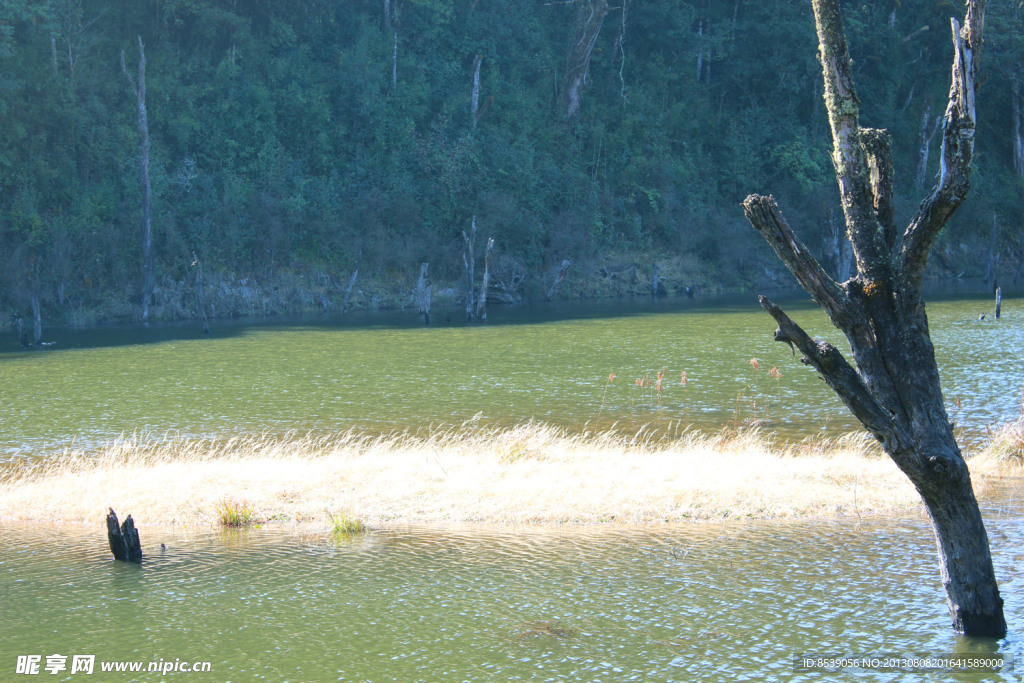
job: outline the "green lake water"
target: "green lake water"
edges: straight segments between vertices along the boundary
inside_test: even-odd
[[[203,436],[361,429],[375,431],[457,425],[471,418],[499,425],[533,419],[577,429],[588,423],[593,426],[719,429],[726,424],[755,421],[790,438],[852,430],[856,424],[826,386],[783,345],[772,341],[774,321],[751,301],[753,296],[700,305],[687,302],[578,305],[572,308],[495,309],[489,325],[443,324],[424,329],[411,313],[277,325],[233,323],[217,325],[212,339],[200,335],[195,323],[53,331],[46,351],[17,351],[11,334],[0,348],[0,461],[40,457],[71,444],[87,448],[125,434]],[[983,437],[987,428],[1021,415],[1024,338],[1021,300],[1005,300],[1003,320],[978,321],[978,314],[992,308],[987,300],[936,302],[928,306],[950,412],[969,440]],[[813,333],[840,343],[821,313],[796,300],[786,308]],[[652,387],[637,387],[636,380],[649,377]],[[653,385],[664,368],[660,396]],[[782,374],[778,379],[768,375],[773,366]]]
[[[392,528],[337,542],[322,534],[260,528],[239,532],[141,528],[145,559],[140,567],[112,562],[102,529],[0,525],[0,680],[203,681],[774,681],[1020,681],[1016,673],[802,671],[793,665],[796,655],[933,657],[960,654],[1016,656],[1024,664],[1020,635],[1024,622],[1024,503],[1010,487],[984,509],[1011,635],[1001,642],[952,635],[929,528],[921,513],[882,518],[592,529]],[[213,436],[261,432],[416,429],[472,419],[501,424],[536,418],[577,430],[587,425],[715,428],[752,419],[791,438],[853,428],[842,407],[785,346],[771,341],[774,323],[750,302],[729,301],[540,309],[495,309],[489,326],[443,324],[424,330],[409,313],[275,325],[221,323],[207,339],[190,324],[47,331],[48,350],[22,352],[7,338],[0,345],[0,451],[5,459],[44,458],[72,442],[87,448],[125,433]],[[929,310],[951,414],[969,440],[1021,413],[1022,301],[1005,300],[1003,320],[977,321],[991,307],[987,299],[930,303]],[[102,673],[103,662],[210,662],[211,673]],[[95,655],[95,674],[47,673],[46,656]],[[787,308],[814,333],[834,339],[820,313],[792,301]],[[40,675],[17,675],[18,657],[40,655]],[[662,396],[634,381],[665,368]]]

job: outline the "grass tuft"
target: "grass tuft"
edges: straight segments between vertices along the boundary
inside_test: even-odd
[[[328,510],[326,513],[331,526],[330,531],[331,535],[335,537],[346,537],[365,533],[368,529],[367,525],[360,519],[349,515],[345,513],[333,513]]]
[[[218,502],[217,507],[217,513],[220,524],[226,527],[244,527],[251,526],[260,522],[254,508],[250,503],[229,498],[225,498]]]

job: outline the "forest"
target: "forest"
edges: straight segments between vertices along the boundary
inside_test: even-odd
[[[751,192],[772,193],[785,208],[793,228],[831,272],[844,276],[851,268],[834,176],[811,5],[791,0],[358,0],[2,0],[0,9],[0,308],[8,315],[56,324],[412,306],[421,264],[428,263],[435,302],[463,302],[468,234],[473,223],[478,275],[487,243],[492,301],[646,294],[656,291],[678,295],[788,283],[782,267],[747,223],[739,204]],[[898,223],[910,215],[935,180],[951,58],[950,17],[962,13],[962,3],[945,0],[852,0],[843,4],[864,125],[888,129],[893,137]],[[929,267],[932,277],[971,277],[1012,286],[1024,268],[1024,121],[1024,9],[1018,0],[989,1],[977,104],[979,121],[971,197],[942,233]]]

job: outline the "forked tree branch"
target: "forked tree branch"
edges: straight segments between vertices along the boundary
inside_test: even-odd
[[[889,414],[877,401],[859,374],[848,362],[839,350],[827,342],[814,340],[777,305],[765,296],[759,296],[759,303],[776,321],[779,326],[773,339],[795,346],[801,353],[803,362],[812,366],[865,427],[886,446],[887,453],[903,450],[898,446],[902,441],[899,436],[899,429]]]
[[[906,282],[915,292],[919,291],[931,246],[942,228],[964,200],[969,189],[976,123],[975,96],[975,81],[983,27],[984,0],[969,1],[965,24],[962,28],[956,19],[951,19],[954,54],[948,103],[944,119],[939,178],[930,195],[925,199],[905,232],[900,256],[901,266]]]
[[[825,99],[833,141],[832,158],[838,183],[849,237],[853,246],[859,275],[870,281],[889,280],[891,276],[891,262],[886,256],[886,245],[882,230],[875,212],[873,191],[868,173],[867,157],[858,118],[860,103],[853,84],[850,59],[842,26],[838,0],[812,0],[819,42],[819,59],[823,70]]]
[[[794,233],[781,213],[774,197],[752,194],[746,198],[742,204],[746,217],[751,224],[766,240],[788,269],[817,303],[822,306],[836,325],[842,329],[850,322],[851,315],[848,298],[841,286],[831,277],[811,255],[807,248]]]

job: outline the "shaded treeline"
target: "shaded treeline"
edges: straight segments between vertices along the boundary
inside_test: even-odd
[[[141,318],[144,288],[144,191],[152,194],[153,317],[192,316],[204,290],[211,314],[340,307],[357,268],[360,305],[410,304],[421,264],[429,262],[434,283],[455,283],[463,276],[462,233],[475,215],[482,235],[495,238],[491,283],[496,298],[542,297],[565,259],[574,263],[570,278],[598,283],[562,289],[567,296],[649,290],[654,263],[669,293],[692,285],[740,287],[771,277],[778,268],[745,223],[739,203],[750,188],[766,188],[786,204],[791,223],[831,269],[844,268],[843,248],[811,9],[805,2],[733,0],[571,0],[564,2],[493,0],[6,0],[0,4],[0,305],[24,315],[84,322],[109,317]],[[931,185],[938,165],[936,125],[948,90],[949,20],[960,4],[930,0],[877,0],[844,4],[865,124],[890,126],[894,142],[897,211],[909,216],[920,184]],[[1021,86],[1024,22],[1014,1],[989,2],[973,197],[945,232],[931,264],[945,272],[1011,278],[1021,262],[1024,156]],[[139,62],[144,48],[149,180],[140,180]]]

